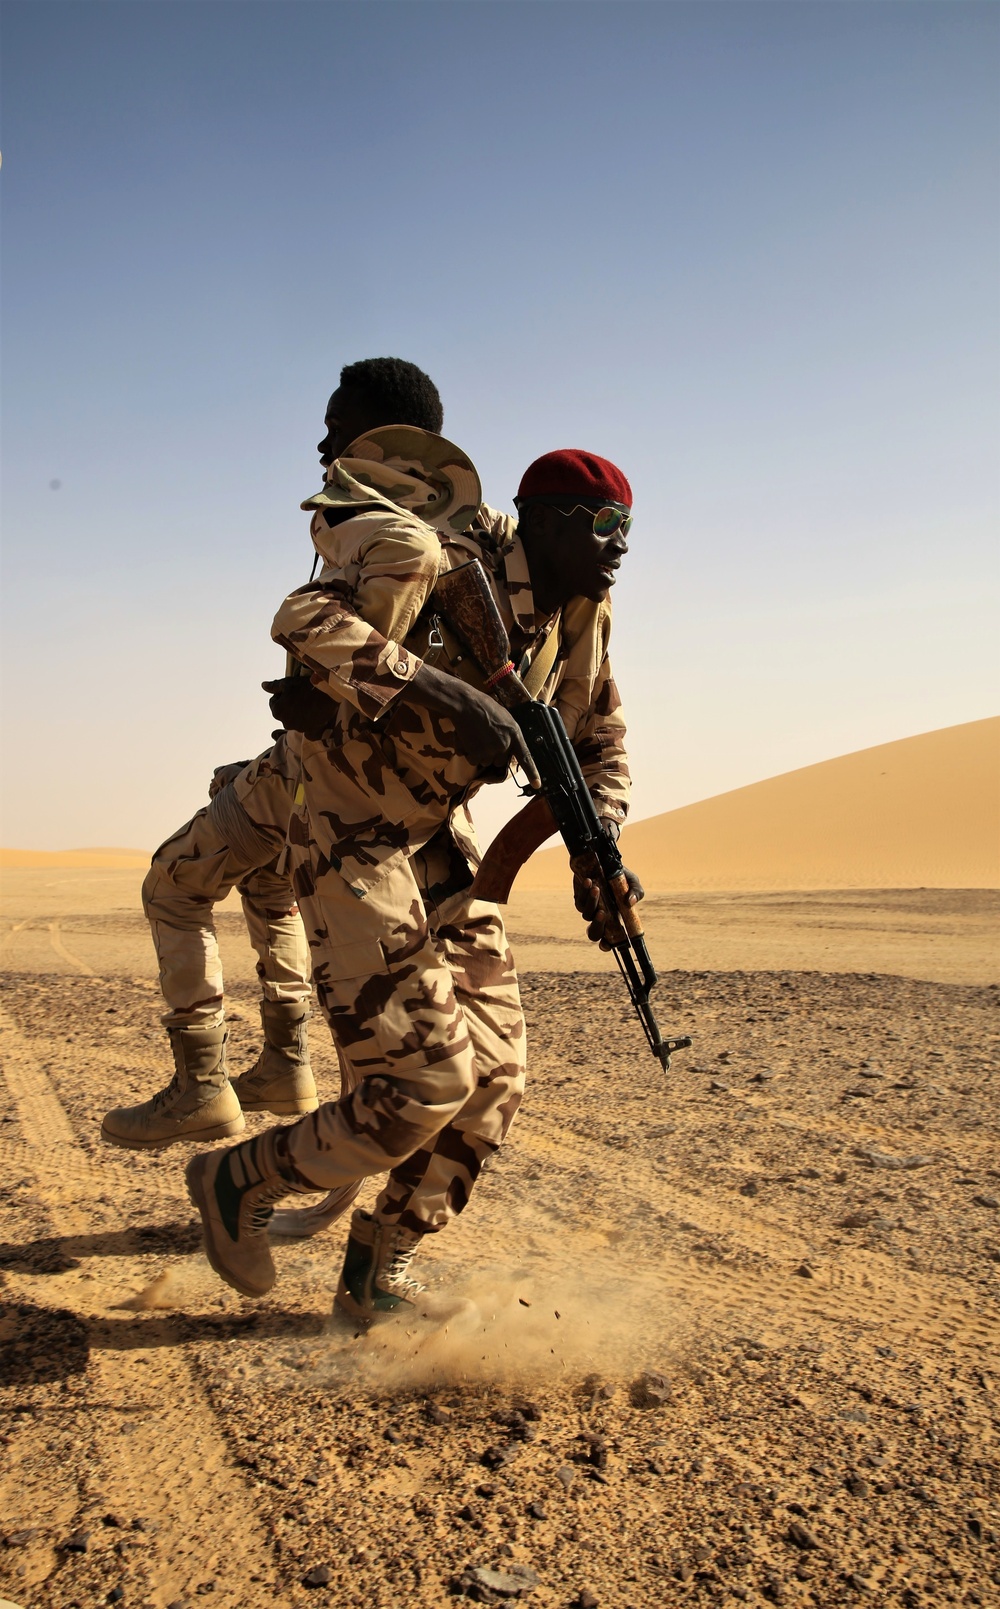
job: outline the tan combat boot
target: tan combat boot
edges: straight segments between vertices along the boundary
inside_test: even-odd
[[[265,1044],[254,1066],[232,1082],[243,1111],[268,1111],[276,1115],[301,1115],[315,1111],[319,1103],[310,1063],[307,1030],[310,1011],[306,1001],[275,1002],[264,999],[261,1003],[261,1017]]]
[[[160,1149],[181,1140],[197,1142],[233,1136],[244,1130],[245,1122],[239,1102],[226,1076],[225,1057],[226,1029],[220,1028],[170,1028],[168,1032],[176,1068],[170,1084],[149,1100],[132,1107],[114,1109],[106,1114],[101,1128],[102,1138],[109,1143],[132,1149]]]
[[[189,1196],[202,1217],[206,1255],[213,1268],[226,1283],[246,1297],[263,1297],[275,1283],[276,1273],[268,1242],[267,1230],[274,1202],[293,1192],[315,1193],[317,1187],[299,1175],[288,1154],[288,1128],[277,1127],[232,1148],[207,1152],[194,1157],[185,1170]]]
[[[462,1298],[443,1298],[433,1295],[409,1273],[410,1264],[423,1236],[404,1229],[397,1224],[384,1224],[362,1208],[353,1212],[343,1268],[335,1298],[334,1313],[340,1312],[365,1326],[394,1314],[438,1321],[449,1320],[475,1311],[472,1303]]]

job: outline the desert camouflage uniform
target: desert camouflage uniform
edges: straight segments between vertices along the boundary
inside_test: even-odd
[[[163,1019],[166,1027],[212,1028],[223,1023],[223,975],[214,921],[214,906],[238,887],[251,942],[258,955],[257,972],[265,999],[276,1001],[307,1000],[310,993],[310,956],[299,912],[287,873],[279,869],[299,775],[298,733],[283,734],[269,750],[225,780],[229,767],[217,774],[211,802],[157,850],[141,891],[159,965],[160,984],[168,1009]]]
[[[307,929],[317,995],[356,1087],[289,1129],[289,1155],[302,1176],[331,1191],[388,1168],[393,1172],[375,1215],[418,1232],[439,1228],[464,1205],[485,1157],[499,1145],[521,1100],[526,1044],[516,976],[498,908],[466,896],[479,855],[464,804],[488,777],[456,751],[450,722],[398,698],[422,663],[418,651],[427,641],[427,609],[439,571],[479,556],[486,568],[520,668],[528,677],[534,660],[550,665],[535,695],[560,708],[601,815],[621,822],[629,797],[623,720],[608,658],[610,607],[580,599],[550,618],[536,614],[525,552],[510,518],[482,508],[472,529],[461,535],[440,535],[406,509],[427,504],[426,465],[372,452],[371,460],[334,464],[330,485],[303,506],[314,509],[313,540],[325,563],[320,577],[288,597],[275,618],[272,636],[307,668],[315,685],[337,701],[333,723],[321,741],[301,740],[301,797],[288,826],[292,880]],[[420,856],[446,860],[437,919],[429,920]],[[388,590],[399,623],[394,634],[380,632],[370,623]],[[434,650],[439,665],[476,681],[467,665]],[[373,501],[379,504],[344,520],[346,510]]]

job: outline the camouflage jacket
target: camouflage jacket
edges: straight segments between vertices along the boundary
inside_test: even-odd
[[[334,722],[320,743],[302,739],[302,805],[292,841],[311,841],[361,895],[375,882],[392,854],[416,852],[449,817],[461,851],[474,862],[477,848],[463,806],[485,781],[498,780],[455,752],[450,723],[400,697],[422,662],[420,651],[427,642],[427,612],[439,572],[477,556],[485,566],[521,672],[526,673],[553,631],[560,638],[553,663],[536,695],[559,708],[601,815],[622,822],[628,809],[629,779],[624,746],[625,726],[608,656],[611,605],[578,598],[551,617],[536,613],[525,552],[512,519],[481,504],[437,531],[405,506],[426,504],[426,487],[412,464],[396,471],[389,499],[358,462],[342,459],[330,472],[337,480],[335,501],[325,490],[302,505],[313,512],[311,535],[324,567],[316,579],[289,595],[276,615],[271,635],[309,670],[313,683],[337,702]]]

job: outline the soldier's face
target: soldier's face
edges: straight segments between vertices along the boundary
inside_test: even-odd
[[[536,505],[532,511],[533,540],[526,544],[534,592],[544,607],[561,606],[578,595],[596,602],[603,600],[615,583],[622,558],[628,551],[627,540],[620,530],[607,537],[599,537],[594,530],[594,515],[599,505],[593,507],[577,505],[570,513],[551,506]],[[540,571],[541,587],[536,579],[535,570]]]
[[[326,435],[317,445],[321,463],[325,469],[356,439],[383,422],[374,418],[363,402],[342,388],[338,388],[330,398],[325,417]]]

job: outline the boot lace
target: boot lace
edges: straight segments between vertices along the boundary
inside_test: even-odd
[[[255,1198],[247,1219],[247,1232],[251,1234],[260,1234],[266,1231],[273,1212],[273,1204],[289,1194],[289,1187],[285,1180],[280,1178],[259,1188],[255,1193]]]
[[[152,1098],[150,1108],[151,1114],[156,1114],[166,1106],[172,1104],[173,1100],[181,1091],[181,1081],[180,1076],[176,1071],[167,1086],[154,1094]]]
[[[378,1282],[383,1288],[399,1295],[415,1297],[423,1293],[426,1287],[409,1274],[409,1266],[421,1240],[419,1235],[398,1228],[392,1231],[392,1249],[391,1256]]]

